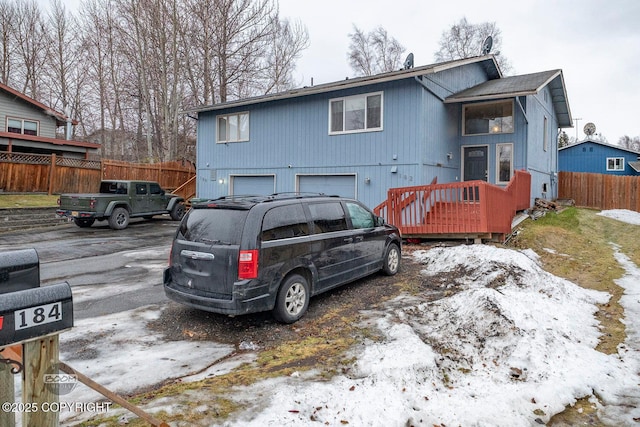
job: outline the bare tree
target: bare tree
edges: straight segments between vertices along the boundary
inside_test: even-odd
[[[294,84],[292,74],[300,54],[308,45],[308,34],[303,24],[280,18],[276,0],[83,0],[78,17],[67,11],[63,0],[52,0],[45,20],[35,0],[0,0],[0,80],[43,102],[80,120],[77,137],[101,142],[104,156],[132,160],[169,160],[185,154],[184,146],[194,144],[196,122],[180,112],[188,107],[289,89]]]
[[[216,60],[216,73],[218,77],[218,96],[219,102],[226,102],[228,97],[237,98],[250,94],[253,89],[251,80],[246,78],[253,73],[260,73],[264,71],[261,59],[266,53],[268,42],[274,30],[270,25],[277,10],[272,0],[217,0],[214,8],[217,24],[215,30],[213,43]]]
[[[295,60],[300,57],[301,52],[309,46],[309,39],[306,27],[300,21],[292,22],[286,19],[281,21],[278,16],[272,17],[274,31],[272,32],[264,65],[262,79],[264,83],[261,89],[261,93],[281,92],[292,88],[294,85],[292,74],[295,69]]]
[[[47,104],[72,116],[80,108],[77,104],[81,97],[80,95],[84,81],[83,65],[81,59],[81,42],[76,36],[79,32],[76,18],[69,14],[60,0],[52,0],[47,26],[50,49],[44,75],[47,80],[46,89],[49,93],[47,95]]]
[[[40,99],[39,86],[40,80],[44,66],[46,62],[49,49],[48,40],[46,36],[45,24],[43,21],[41,12],[35,0],[25,0],[16,2],[14,36],[16,43],[15,48],[22,65],[17,71],[18,72],[17,79],[22,82],[21,91],[36,99]]]
[[[0,3],[0,81],[4,84],[8,84],[12,69],[13,59],[13,53],[14,47],[12,38],[14,33],[13,27],[15,19],[15,7],[6,0],[1,0]]]
[[[627,136],[629,135],[625,135],[621,137],[620,137],[617,144],[627,149],[632,150],[638,152],[640,152],[640,136],[632,137],[634,138]]]
[[[472,24],[467,21],[465,16],[457,23],[452,25],[450,29],[443,32],[440,41],[440,48],[434,55],[436,62],[441,62],[474,57],[482,55],[482,49],[484,41],[490,36],[492,37],[492,50],[501,69],[504,74],[508,74],[512,68],[507,58],[499,52],[502,45],[502,37],[500,29],[497,27],[495,22],[486,22],[479,24]]]
[[[402,54],[406,49],[394,38],[389,36],[386,30],[381,26],[366,34],[354,24],[354,32],[349,34],[350,40],[348,55],[349,64],[356,74],[362,76],[368,76],[380,73],[393,71],[401,68],[402,62]]]

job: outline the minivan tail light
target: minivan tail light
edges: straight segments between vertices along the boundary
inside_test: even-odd
[[[257,278],[258,274],[258,250],[243,250],[239,252],[238,275],[238,279],[252,279]]]

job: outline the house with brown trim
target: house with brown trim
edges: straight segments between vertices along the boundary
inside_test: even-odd
[[[56,138],[56,131],[62,127],[65,135],[70,135],[65,128],[79,124],[63,113],[59,112],[4,84],[0,83],[0,122],[2,126],[0,130],[0,152],[39,154],[54,154],[58,156],[81,159],[87,159],[93,154],[97,154],[101,144],[60,138]]]

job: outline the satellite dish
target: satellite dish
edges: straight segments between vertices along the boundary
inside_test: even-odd
[[[588,136],[591,136],[595,134],[596,128],[595,124],[591,122],[590,122],[586,124],[583,129],[585,134]]]
[[[404,70],[409,69],[414,67],[414,55],[413,53],[409,53],[404,62]]]
[[[486,55],[490,53],[493,43],[493,41],[492,36],[487,36],[482,45],[482,49],[481,51],[482,55]]]

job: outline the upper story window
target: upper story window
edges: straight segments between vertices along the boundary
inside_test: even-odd
[[[497,134],[504,133],[514,133],[513,102],[509,100],[510,101],[490,102],[486,103],[465,105],[463,111],[463,122],[464,126],[463,133],[465,135]]]
[[[7,120],[7,132],[27,135],[38,136],[38,123],[37,121],[22,119],[8,117]]]
[[[337,98],[329,100],[329,134],[335,134],[350,133],[382,130],[383,116],[383,92],[378,92],[341,98]]]
[[[217,116],[217,143],[240,142],[245,141],[249,141],[249,112],[243,112],[241,113],[237,113]]]
[[[625,168],[625,161],[624,157],[619,157],[621,158],[607,158],[607,165],[606,170],[609,171],[623,171]]]

